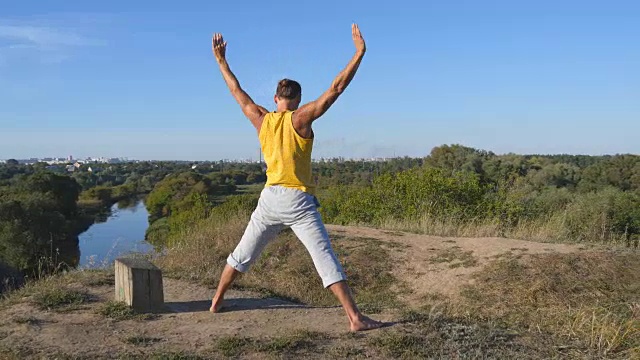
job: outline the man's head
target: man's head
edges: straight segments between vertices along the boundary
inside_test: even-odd
[[[299,83],[293,80],[288,79],[284,79],[279,81],[276,91],[276,95],[274,96],[274,100],[278,107],[278,111],[289,110],[295,110],[298,108],[301,101],[301,87]]]

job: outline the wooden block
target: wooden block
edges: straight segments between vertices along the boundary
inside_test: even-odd
[[[131,258],[119,258],[115,260],[115,297],[116,301],[122,301],[138,312],[151,312],[161,310],[164,306],[163,283],[161,270],[147,260]]]

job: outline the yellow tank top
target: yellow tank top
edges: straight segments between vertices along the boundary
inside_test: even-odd
[[[265,115],[259,134],[259,138],[267,169],[266,173],[267,177],[266,187],[277,185],[285,187],[298,189],[311,194],[315,194],[315,184],[312,179],[311,156],[313,145],[313,138],[307,139],[300,136],[293,127],[292,118],[293,111],[271,112]]]

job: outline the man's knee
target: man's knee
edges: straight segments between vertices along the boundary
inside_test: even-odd
[[[255,259],[251,257],[240,259],[239,260],[237,255],[234,256],[234,253],[231,253],[227,258],[227,264],[236,270],[242,273],[244,273],[248,271],[251,266],[255,261]]]

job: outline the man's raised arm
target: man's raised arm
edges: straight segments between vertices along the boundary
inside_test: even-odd
[[[352,24],[352,37],[356,48],[356,52],[348,64],[338,75],[334,80],[330,88],[326,91],[316,100],[306,104],[299,109],[294,115],[293,121],[298,128],[310,127],[312,122],[324,114],[344,91],[354,77],[366,51],[366,45],[361,33],[357,24]]]
[[[220,70],[226,83],[235,99],[241,107],[244,114],[251,122],[255,128],[259,131],[264,116],[268,111],[264,108],[254,103],[250,96],[242,89],[239,82],[231,70],[226,59],[226,43],[221,34],[217,33],[213,35],[212,44],[212,49],[220,68]]]

